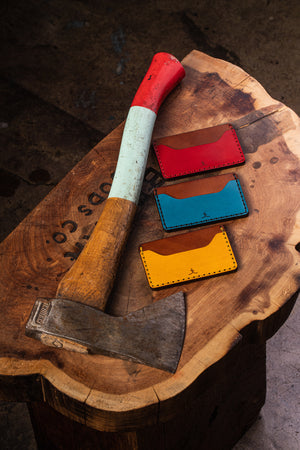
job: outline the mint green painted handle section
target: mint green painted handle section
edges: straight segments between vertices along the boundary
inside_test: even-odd
[[[154,124],[157,116],[153,111],[147,108],[138,106],[132,106],[129,111],[123,134],[117,166],[109,196],[121,198],[131,201],[137,205],[140,193],[143,181],[152,135]]]

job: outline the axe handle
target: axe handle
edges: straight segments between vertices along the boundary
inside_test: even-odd
[[[104,310],[117,272],[120,256],[125,245],[135,213],[136,205],[132,202],[128,200],[119,198],[109,198],[106,201],[100,218],[90,238],[80,256],[61,281],[58,288],[56,297],[59,297],[79,302]]]
[[[177,59],[166,53],[158,53],[154,57],[150,66],[135,96],[127,118],[123,134],[118,162],[110,193],[98,222],[88,242],[78,259],[60,282],[56,295],[58,297],[83,303],[104,310],[116,275],[121,254],[129,234],[139,197],[144,175],[153,128],[158,110],[163,100],[185,75],[184,69]]]

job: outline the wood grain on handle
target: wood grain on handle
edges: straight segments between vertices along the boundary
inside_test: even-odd
[[[118,198],[107,199],[101,216],[89,240],[77,261],[66,274],[59,284],[56,295],[58,297],[75,301],[104,310],[116,275],[120,257],[128,236],[136,209],[136,205],[130,201]]]

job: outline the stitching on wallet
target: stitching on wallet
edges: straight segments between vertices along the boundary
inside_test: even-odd
[[[142,247],[140,247],[140,253],[144,267],[150,286],[154,287],[153,283],[152,282],[151,276],[148,268],[146,260]]]
[[[155,198],[158,208],[162,223],[163,223],[164,229],[169,230],[175,229],[192,226],[199,224],[201,224],[213,222],[221,220],[240,216],[244,213],[247,213],[247,208],[244,196],[237,178],[235,174],[233,174],[235,179],[238,190],[244,207],[244,212],[216,217],[213,219],[205,219],[192,222],[188,223],[183,223],[179,225],[171,226],[168,227],[165,221],[165,218],[157,192],[155,188],[154,193]]]
[[[246,214],[248,210],[245,199],[243,192],[241,188],[241,186],[236,174],[233,174],[234,177],[236,181],[237,185],[242,201],[244,207],[244,211]]]
[[[228,124],[232,135],[236,144],[238,151],[240,154],[240,159],[232,160],[228,162],[220,164],[208,166],[204,169],[200,167],[182,172],[177,172],[173,174],[167,174],[164,167],[163,162],[160,156],[160,151],[157,145],[154,142],[153,145],[160,167],[163,174],[164,178],[173,178],[178,176],[182,176],[190,174],[199,172],[200,173],[206,171],[215,169],[243,163],[245,160],[244,154],[233,126],[230,124]]]
[[[220,227],[220,232],[221,230],[223,236],[226,243],[227,248],[232,260],[232,266],[225,268],[205,273],[198,275],[187,277],[180,279],[169,281],[159,284],[154,284],[152,279],[150,273],[144,252],[141,246],[140,248],[140,253],[144,267],[149,283],[152,288],[156,288],[174,284],[195,279],[198,279],[215,275],[225,272],[231,271],[237,269],[237,264],[231,247],[226,233],[222,227]]]
[[[160,153],[158,148],[156,144],[153,143],[153,146],[159,163],[161,170],[163,174],[164,178],[168,178],[168,176],[165,172],[164,166],[160,156]]]

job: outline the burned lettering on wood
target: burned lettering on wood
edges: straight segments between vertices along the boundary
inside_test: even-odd
[[[152,167],[148,167],[145,172],[144,182],[142,188],[141,199],[141,203],[153,193],[153,189],[163,185],[165,182],[160,172]],[[64,244],[68,242],[68,233],[74,233],[80,230],[80,224],[71,219],[67,219],[60,225],[63,230],[55,231],[52,235],[52,240],[59,245]],[[91,193],[87,194],[87,201],[92,207],[96,207],[102,204],[107,198],[110,191],[111,183],[106,180],[99,185],[99,192],[94,191]],[[85,242],[76,241],[69,250],[64,252],[63,257],[66,258],[70,258],[72,262],[77,259],[84,247]],[[95,210],[84,204],[82,204],[77,207],[78,212],[87,216],[91,216]],[[84,233],[80,239],[88,240],[89,236]]]

